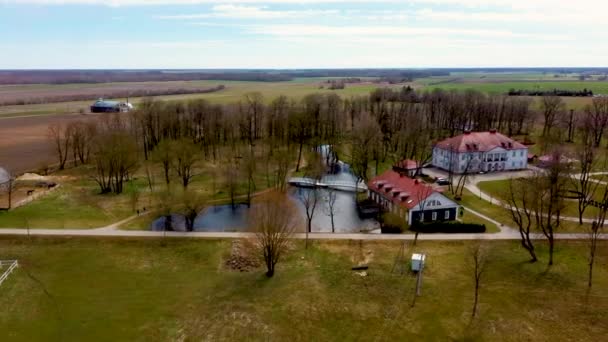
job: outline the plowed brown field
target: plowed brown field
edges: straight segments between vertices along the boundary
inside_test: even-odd
[[[23,117],[0,119],[0,167],[4,167],[14,173],[21,173],[33,169],[39,168],[43,163],[52,164],[56,163],[56,159],[52,145],[47,136],[48,128],[49,124],[58,122],[63,123],[79,120],[92,120],[97,116],[93,115],[60,115],[56,116],[41,116]]]

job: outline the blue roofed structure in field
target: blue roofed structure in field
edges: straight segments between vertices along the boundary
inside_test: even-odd
[[[110,101],[106,100],[100,98],[100,99],[96,101],[93,105],[91,105],[90,109],[92,113],[98,113],[119,112],[130,112],[133,108],[132,104],[127,101],[127,102]]]

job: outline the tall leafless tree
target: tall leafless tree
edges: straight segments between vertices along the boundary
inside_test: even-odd
[[[302,204],[305,210],[306,218],[306,237],[305,248],[308,249],[308,241],[309,235],[312,231],[312,221],[314,217],[316,210],[319,198],[318,190],[314,187],[310,189],[299,189],[298,199]]]
[[[180,139],[173,143],[174,147],[171,149],[174,153],[173,166],[177,174],[180,178],[183,188],[187,189],[195,174],[194,172],[196,164],[200,159],[200,149],[198,145],[187,139]]]
[[[509,182],[508,196],[506,201],[509,207],[512,220],[517,226],[520,234],[521,242],[522,247],[530,254],[531,262],[535,262],[538,260],[536,254],[534,245],[531,236],[532,228],[535,222],[534,219],[534,211],[533,206],[535,199],[529,183],[526,179],[515,179],[511,178]]]
[[[537,171],[532,179],[532,186],[529,190],[534,192],[535,199],[533,207],[535,214],[536,225],[547,239],[549,246],[549,257],[548,266],[553,265],[553,261],[555,241],[554,235],[561,225],[561,214],[564,208],[564,198],[566,194],[568,179],[568,164],[564,162],[562,152],[556,151],[553,154],[553,161],[547,169],[542,171]]]
[[[328,188],[325,193],[326,206],[324,206],[324,210],[326,215],[330,217],[332,233],[335,233],[335,216],[339,210],[336,206],[337,195],[337,191],[332,188]]]
[[[250,223],[250,230],[255,233],[255,246],[262,256],[266,267],[266,276],[270,278],[274,275],[276,266],[288,250],[289,245],[289,240],[295,231],[297,224],[295,220],[296,215],[296,211],[291,202],[284,193],[278,192],[272,192],[257,198],[255,202],[256,210],[251,212]]]
[[[55,152],[58,159],[59,170],[64,170],[68,158],[71,141],[70,137],[70,133],[66,126],[59,123],[54,123],[49,125],[48,132],[48,136],[52,143],[54,147]]]
[[[577,166],[571,176],[572,184],[575,190],[577,196],[579,220],[579,224],[583,225],[583,215],[593,199],[595,193],[599,183],[593,180],[591,174],[598,161],[595,149],[593,136],[594,124],[589,118],[586,118],[581,126],[579,135],[581,140],[576,149],[576,154],[577,158],[576,165]]]
[[[558,96],[549,95],[547,96],[543,96],[541,100],[541,110],[543,115],[544,121],[543,130],[542,135],[545,136],[549,135],[556,122],[558,118],[562,113],[564,106],[563,100]]]
[[[486,268],[488,257],[488,251],[486,246],[482,242],[478,241],[472,247],[470,253],[470,259],[472,267],[474,283],[474,299],[471,319],[474,319],[476,316],[478,308],[479,296],[482,283],[482,278]]]

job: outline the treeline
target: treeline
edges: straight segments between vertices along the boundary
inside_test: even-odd
[[[193,72],[163,71],[159,70],[147,71],[98,70],[47,70],[25,71],[0,71],[0,84],[59,84],[82,83],[139,82],[162,81],[188,81],[211,80],[272,82],[287,81],[292,80],[292,76],[277,73],[257,72],[249,72],[245,71],[241,72],[220,71],[212,72]]]
[[[510,96],[550,96],[573,97],[590,97],[594,95],[592,91],[585,88],[582,90],[567,90],[563,89],[543,90],[531,90],[519,89],[521,90],[510,89],[507,94]]]
[[[153,70],[144,71],[126,70],[14,70],[0,71],[0,84],[53,84],[86,83],[135,82],[162,81],[186,81],[209,80],[245,81],[275,82],[290,81],[297,77],[341,77],[345,78],[358,77],[371,77],[397,79],[404,81],[410,81],[416,78],[450,75],[448,71],[442,70],[416,70],[394,69],[313,69],[309,70],[207,70],[203,71]]]
[[[158,155],[177,155],[166,151],[164,146],[171,142],[172,151],[191,151],[201,158],[214,160],[228,166],[223,174],[230,174],[243,167],[243,161],[261,159],[250,155],[255,146],[265,146],[264,165],[279,173],[274,177],[280,186],[284,186],[285,160],[289,154],[297,157],[296,170],[300,167],[303,152],[321,144],[336,145],[348,140],[353,145],[349,156],[344,156],[357,176],[366,181],[374,162],[377,169],[382,160],[407,158],[425,162],[431,158],[431,142],[469,130],[485,130],[495,128],[508,134],[520,134],[530,127],[535,117],[530,109],[531,99],[485,94],[475,91],[444,91],[439,89],[421,92],[405,87],[400,90],[378,89],[367,96],[360,96],[344,99],[335,94],[311,94],[297,101],[283,95],[267,101],[260,93],[248,93],[241,101],[223,105],[210,103],[203,99],[167,102],[146,98],[133,113],[102,116],[102,122],[95,127],[76,123],[69,127],[53,127],[51,136],[58,155],[60,168],[64,168],[70,155],[78,163],[95,165],[97,179],[102,192],[122,192],[121,183],[144,161],[159,160]],[[189,171],[183,169],[178,173],[183,175],[182,184],[187,188]],[[179,168],[166,161],[159,164],[167,170]],[[193,156],[185,156],[181,160],[191,160]],[[174,147],[177,141],[181,147]]]
[[[209,88],[172,88],[160,89],[162,88],[152,89],[118,90],[112,91],[100,91],[93,94],[78,94],[62,95],[44,96],[15,99],[10,99],[0,100],[0,106],[16,105],[40,104],[76,101],[94,100],[100,98],[115,98],[138,97],[158,96],[165,95],[198,94],[217,92],[225,89],[224,84]]]

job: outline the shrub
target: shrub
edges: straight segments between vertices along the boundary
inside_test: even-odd
[[[456,222],[433,222],[431,223],[418,223],[411,227],[410,230],[420,233],[482,233],[486,232],[486,226],[483,224],[468,223]]]
[[[406,223],[404,219],[392,213],[386,212],[381,215],[379,220],[381,227],[381,232],[388,234],[400,234],[408,228]]]

